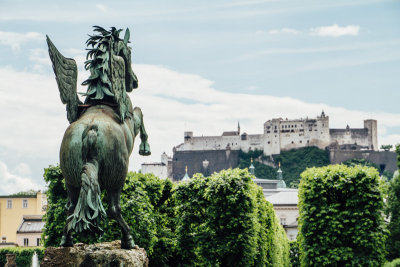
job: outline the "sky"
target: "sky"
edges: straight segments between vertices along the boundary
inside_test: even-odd
[[[330,118],[330,128],[362,128],[364,119],[378,119],[378,144],[396,144],[400,142],[400,113],[398,106],[400,95],[400,2],[380,0],[341,1],[232,0],[210,1],[36,1],[0,0],[0,195],[15,193],[24,190],[45,188],[43,177],[44,168],[59,163],[59,149],[64,132],[68,125],[65,108],[60,99],[45,40],[46,33],[62,54],[75,59],[78,65],[78,92],[85,92],[87,88],[79,84],[89,76],[82,66],[85,60],[85,42],[94,25],[130,29],[133,69],[139,79],[139,88],[130,93],[133,104],[142,108],[152,154],[148,157],[138,156],[139,137],[130,159],[129,171],[138,171],[142,162],[159,162],[163,151],[172,156],[172,148],[182,143],[184,131],[193,131],[195,136],[208,135],[219,135],[224,131],[235,130],[239,120],[242,132],[262,134],[264,121],[279,117],[292,119],[318,116],[323,109]]]

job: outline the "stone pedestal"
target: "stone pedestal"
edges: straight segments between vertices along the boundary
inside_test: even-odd
[[[112,242],[107,242],[89,245],[79,243],[70,248],[58,247],[48,247],[45,251],[44,257],[40,266],[43,267],[88,267],[118,267],[126,266],[139,267],[148,267],[148,260],[146,252],[143,248],[139,248],[137,247],[131,250],[121,249],[121,245],[120,241],[114,241]]]
[[[6,257],[7,261],[4,267],[17,267],[16,262],[16,255],[14,254],[6,254]]]

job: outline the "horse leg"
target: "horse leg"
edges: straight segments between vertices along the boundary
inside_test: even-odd
[[[121,242],[121,248],[126,249],[132,249],[135,245],[132,237],[130,233],[130,228],[123,218],[121,214],[120,199],[120,190],[116,191],[108,191],[107,193],[108,205],[108,215],[116,220],[119,224],[121,228],[122,235]]]
[[[72,247],[73,245],[73,241],[71,233],[71,229],[68,229],[68,225],[69,223],[72,219],[71,215],[72,215],[75,209],[78,200],[80,189],[78,188],[67,185],[67,190],[68,198],[66,206],[67,218],[65,225],[63,229],[63,235],[61,239],[60,246],[65,247]]]
[[[145,156],[149,155],[151,154],[150,147],[147,141],[148,137],[148,136],[145,129],[143,119],[143,114],[140,108],[139,107],[135,107],[133,111],[134,114],[138,124],[139,124],[140,135],[141,143],[139,147],[139,154]]]

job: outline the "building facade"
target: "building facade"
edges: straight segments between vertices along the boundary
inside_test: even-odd
[[[35,194],[37,195],[0,196],[0,232],[1,244],[17,244],[17,232],[23,222],[24,216],[29,215],[44,215],[47,207],[47,199],[45,194],[40,191]]]

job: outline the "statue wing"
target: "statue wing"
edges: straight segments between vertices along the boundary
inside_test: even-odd
[[[111,63],[112,83],[112,87],[114,98],[118,105],[118,112],[122,123],[125,119],[125,118],[129,116],[129,105],[126,93],[125,82],[125,63],[122,57],[113,55],[111,57]]]
[[[52,66],[55,74],[56,75],[56,79],[60,93],[60,97],[63,104],[66,104],[67,116],[69,122],[72,123],[78,119],[78,105],[83,103],[79,99],[77,93],[77,65],[74,59],[69,58],[65,58],[57,49],[51,41],[49,37],[46,35],[47,39],[48,49],[50,58],[52,62]]]

